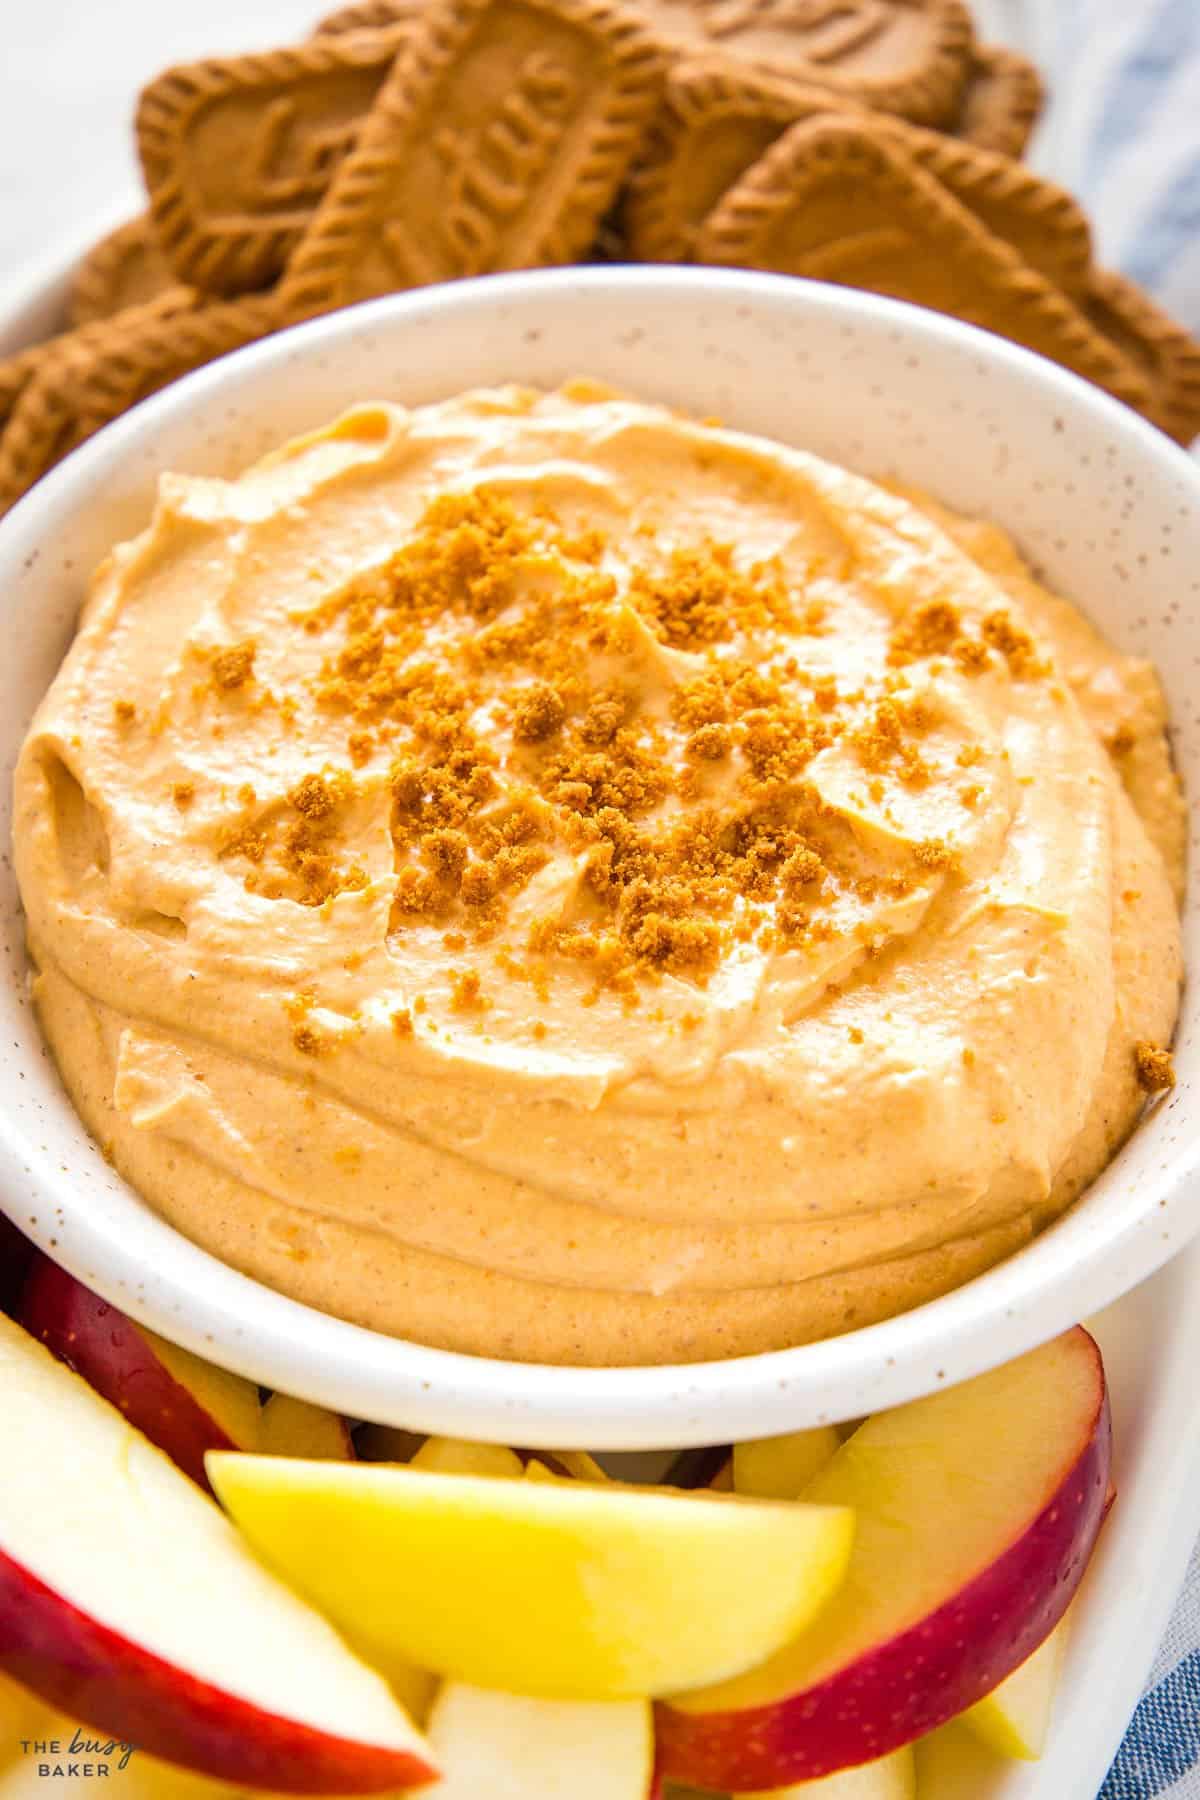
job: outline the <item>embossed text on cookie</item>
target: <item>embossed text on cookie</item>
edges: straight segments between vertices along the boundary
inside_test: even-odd
[[[886,32],[896,16],[885,0],[664,0],[665,6],[687,6],[693,14],[696,30],[715,40],[733,39],[759,31],[776,31],[791,35],[806,58],[814,62],[838,61],[866,48]]]
[[[635,20],[604,0],[445,0],[430,11],[406,54],[400,56],[352,155],[343,163],[286,279],[286,305],[304,312],[465,275],[572,260],[585,250],[639,143],[658,96],[661,64],[657,48]]]
[[[168,70],[145,89],[138,106],[137,137],[153,211],[157,241],[182,278],[218,292],[234,292],[265,285],[277,275],[355,137],[391,67],[403,30],[341,38],[333,37],[262,54],[206,60]]]

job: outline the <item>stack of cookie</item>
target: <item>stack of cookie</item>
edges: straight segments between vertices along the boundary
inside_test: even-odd
[[[70,331],[0,365],[0,511],[91,432],[176,376],[283,325],[383,293],[485,272],[596,260],[687,261],[768,269],[863,287],[952,313],[1031,347],[1103,386],[1184,442],[1200,430],[1200,348],[1127,280],[1095,269],[1088,221],[1072,198],[1019,162],[1041,102],[1037,71],[1009,51],[979,46],[960,0],[484,0],[363,0],[327,18],[307,42],[272,52],[169,69],[141,95],[136,128],[150,208],[92,250],[75,279]]]

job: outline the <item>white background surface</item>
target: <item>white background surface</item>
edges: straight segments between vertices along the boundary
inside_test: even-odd
[[[139,208],[140,186],[132,135],[133,108],[139,88],[170,62],[261,48],[301,37],[337,0],[241,0],[213,6],[212,0],[0,0],[3,50],[0,54],[0,276],[7,289],[25,269],[58,246],[72,243],[91,219],[100,229]]]

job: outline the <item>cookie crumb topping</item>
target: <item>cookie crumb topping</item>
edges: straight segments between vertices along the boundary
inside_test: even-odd
[[[1176,1084],[1176,1075],[1170,1051],[1145,1040],[1136,1043],[1134,1049],[1137,1077],[1142,1088],[1149,1094],[1172,1090]]]
[[[367,884],[348,819],[357,795],[384,782],[395,884],[388,935],[433,926],[452,950],[498,942],[508,974],[529,979],[543,995],[555,960],[584,969],[594,997],[609,988],[636,1005],[640,983],[674,975],[702,987],[740,945],[799,951],[846,935],[875,952],[882,939],[865,925],[866,909],[960,873],[953,843],[898,833],[894,849],[870,848],[823,791],[823,757],[834,751],[862,772],[864,793],[886,814],[896,792],[949,782],[965,817],[983,790],[964,791],[959,773],[982,754],[969,744],[948,769],[929,746],[941,723],[936,673],[1003,665],[1012,679],[1029,679],[1040,665],[1035,644],[1003,610],[970,627],[957,607],[934,601],[893,622],[880,669],[843,688],[803,646],[826,633],[828,601],[773,558],[750,562],[716,539],[660,546],[652,532],[636,532],[633,565],[612,560],[602,531],[564,526],[546,505],[519,506],[505,493],[481,488],[432,500],[400,548],[293,620],[324,643],[306,702],[344,721],[346,768],[308,772],[274,807],[247,806],[221,852],[244,861],[250,890],[315,906]],[[213,682],[231,688],[251,678],[256,646],[249,639],[213,659]],[[475,1012],[488,1005],[476,973],[452,976],[452,1009]]]
[[[257,647],[254,639],[247,639],[218,652],[212,659],[212,679],[215,687],[230,692],[243,686],[252,679]]]

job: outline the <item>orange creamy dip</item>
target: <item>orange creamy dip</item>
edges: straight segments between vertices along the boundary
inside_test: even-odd
[[[387,1332],[484,1355],[598,1364],[715,1358],[805,1341],[884,1317],[962,1282],[1027,1241],[1093,1179],[1138,1117],[1177,1011],[1183,816],[1153,670],[1108,648],[1071,605],[1036,586],[1002,535],[797,452],[578,385],[554,395],[505,388],[414,411],[364,405],[229,482],[166,475],[152,525],[99,571],[75,644],[31,727],[17,774],[17,848],[41,1018],[75,1103],[120,1169],[167,1219],[221,1258],[299,1299]]]

